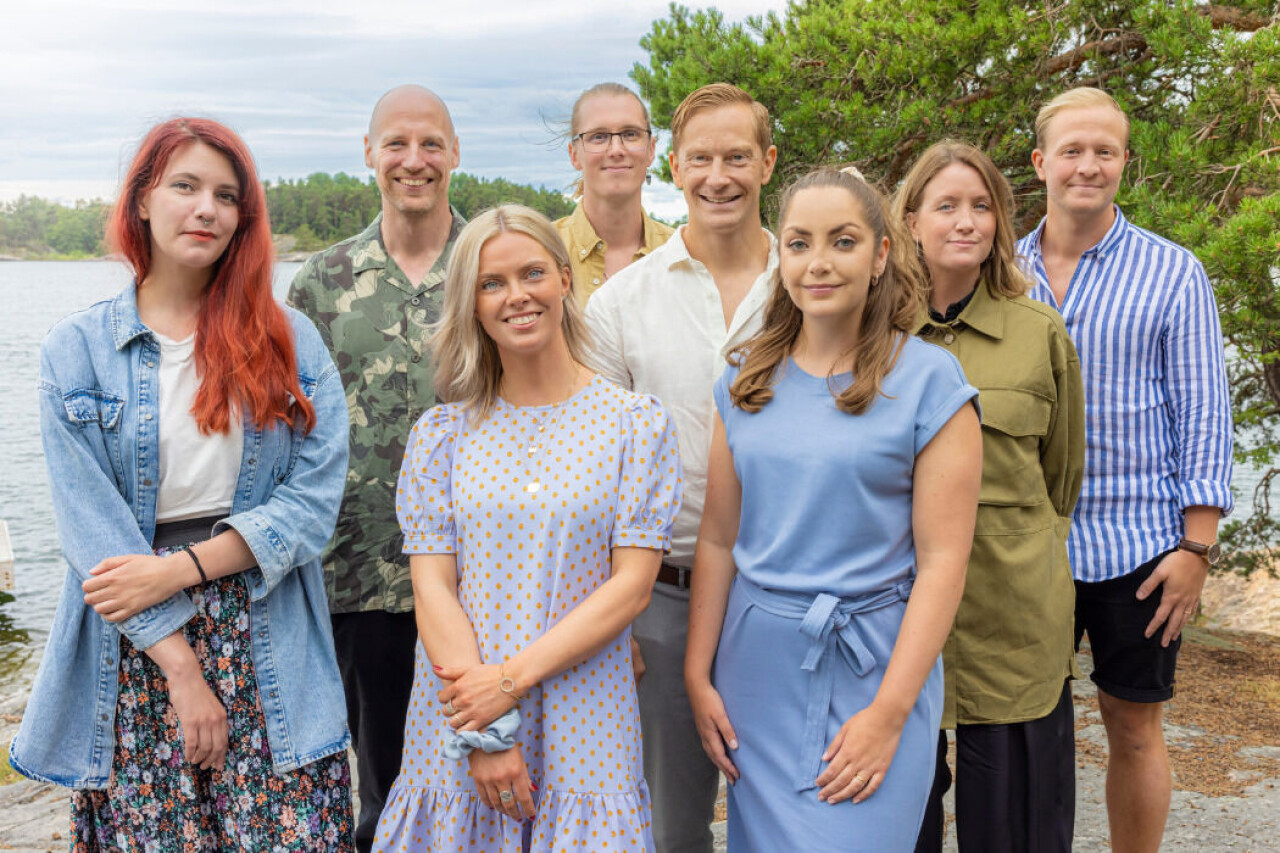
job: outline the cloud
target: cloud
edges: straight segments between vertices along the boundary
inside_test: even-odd
[[[133,147],[152,123],[177,114],[209,115],[235,127],[251,146],[264,179],[297,178],[318,171],[365,175],[361,142],[371,105],[383,91],[401,82],[420,82],[438,91],[449,102],[462,143],[462,169],[479,175],[561,188],[570,186],[575,174],[545,120],[564,117],[579,91],[603,79],[625,82],[632,65],[647,58],[638,41],[668,10],[665,0],[641,0],[610,6],[529,0],[471,3],[305,0],[224,0],[197,10],[174,7],[169,0],[87,0],[72,3],[55,1],[7,9],[0,72],[0,201],[26,191],[64,200],[98,195],[117,182]],[[782,0],[732,0],[715,4],[732,20],[782,6]],[[684,207],[673,187],[654,187],[650,194],[663,215],[680,216]]]

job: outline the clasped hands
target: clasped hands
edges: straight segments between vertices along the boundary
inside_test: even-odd
[[[517,705],[516,696],[501,689],[501,669],[496,665],[476,664],[462,667],[433,666],[434,672],[444,685],[436,694],[449,725],[457,731],[479,731]],[[479,797],[487,805],[517,820],[532,818],[534,814],[533,792],[538,791],[530,777],[519,746],[493,754],[474,749],[467,757]]]
[[[89,578],[82,583],[84,601],[108,622],[115,623],[125,620],[165,600],[185,588],[200,581],[189,555],[181,551],[162,558],[152,554],[129,554],[106,558],[90,569]],[[188,565],[175,564],[175,561],[184,561]]]

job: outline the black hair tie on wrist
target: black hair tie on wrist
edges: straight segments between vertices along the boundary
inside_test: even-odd
[[[185,552],[190,556],[201,578],[201,583],[208,584],[208,578],[202,565],[195,553],[191,544],[184,547]]]

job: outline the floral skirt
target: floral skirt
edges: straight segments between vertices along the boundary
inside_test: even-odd
[[[352,851],[353,824],[349,768],[345,752],[332,755],[280,776],[274,772],[250,649],[248,592],[241,576],[234,575],[187,589],[198,613],[183,629],[202,666],[205,678],[226,710],[229,742],[224,769],[200,769],[185,761],[182,732],[170,702],[167,681],[157,664],[122,636],[115,731],[116,745],[107,789],[72,792],[72,851]],[[157,548],[157,556],[173,552],[173,548]]]

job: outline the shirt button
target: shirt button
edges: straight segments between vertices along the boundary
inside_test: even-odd
[[[593,278],[593,284],[598,285],[601,283],[599,278],[597,277],[598,278]]]
[[[948,345],[952,344],[955,340],[955,336],[953,332],[948,331],[943,337],[944,343]]]
[[[411,299],[411,303],[416,306],[420,304],[421,300],[419,296],[415,296]]]
[[[109,720],[109,715],[105,713],[104,713],[102,714],[101,715],[101,720],[105,721]]]
[[[144,479],[143,484],[144,486],[148,486],[148,487],[152,485],[152,480],[150,479]]]
[[[421,354],[414,354],[411,358],[412,363],[419,363],[421,360]]]
[[[147,363],[147,367],[149,368],[153,368],[156,366],[155,365],[154,361],[148,361]]]
[[[256,463],[256,458],[252,457],[250,457],[247,461],[247,465],[254,466]]]
[[[148,412],[145,416],[145,420],[149,421],[153,419],[153,414]]]

